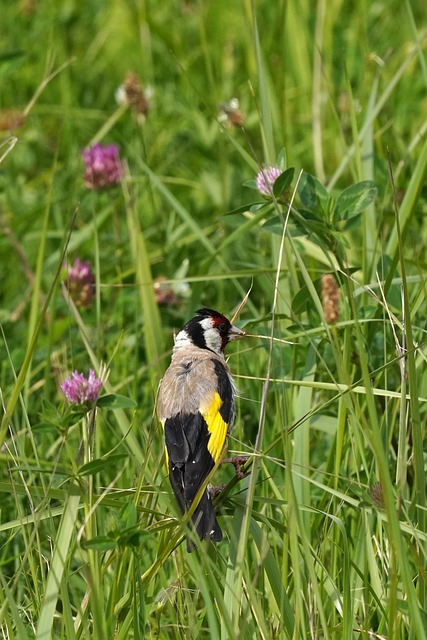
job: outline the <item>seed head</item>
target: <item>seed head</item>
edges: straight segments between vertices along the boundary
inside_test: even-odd
[[[324,317],[326,323],[331,324],[335,324],[339,319],[340,311],[339,307],[340,293],[335,277],[331,274],[324,274],[321,279],[321,283],[322,289],[321,293]]]
[[[236,98],[232,98],[230,101],[221,103],[219,106],[220,112],[217,118],[218,122],[223,125],[230,128],[233,127],[241,127],[244,123],[244,119],[242,114],[239,108],[239,100]]]

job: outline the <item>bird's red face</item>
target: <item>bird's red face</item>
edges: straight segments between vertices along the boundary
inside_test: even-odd
[[[228,319],[224,315],[220,314],[217,316],[211,316],[212,327],[214,331],[218,332],[221,339],[221,350],[222,352],[230,341],[237,338],[242,337],[245,335],[243,331],[232,325]]]

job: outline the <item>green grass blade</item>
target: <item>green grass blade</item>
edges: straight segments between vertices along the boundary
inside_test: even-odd
[[[41,610],[36,632],[36,640],[49,640],[53,635],[53,627],[55,610],[61,587],[61,584],[68,561],[73,535],[75,531],[75,523],[80,501],[80,495],[69,495],[64,504],[64,509],[54,544],[53,556],[51,561]]]

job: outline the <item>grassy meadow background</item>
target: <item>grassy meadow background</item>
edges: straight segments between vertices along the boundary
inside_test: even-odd
[[[427,568],[426,453],[427,431],[426,303],[427,17],[423,0],[331,1],[118,0],[23,0],[2,3],[0,69],[0,299],[2,420],[0,430],[0,637],[10,639],[241,639],[421,640],[427,636]],[[161,430],[154,412],[157,385],[169,361],[174,332],[201,306],[215,307],[231,317],[249,289],[250,295],[236,322],[250,336],[228,348],[229,363],[239,388],[238,413],[228,452],[250,456],[247,478],[237,482],[229,465],[219,466],[212,482],[228,484],[216,501],[225,540],[188,554],[182,540],[182,523],[166,478]],[[104,376],[103,394],[117,394],[117,400],[98,407],[93,452],[86,439],[87,416],[69,408],[58,386],[74,369],[86,373],[91,368]],[[122,184],[103,191],[86,189],[81,151],[95,142],[118,144],[126,172]],[[90,307],[77,307],[62,285],[63,263],[89,259],[96,278],[96,295]],[[150,109],[144,120],[114,97],[129,70],[135,72],[144,88],[151,87]],[[253,189],[256,173],[267,164],[290,170],[270,200]],[[339,288],[339,316],[331,324],[322,305],[321,282],[330,273]],[[237,97],[244,126],[218,123],[219,105]]]

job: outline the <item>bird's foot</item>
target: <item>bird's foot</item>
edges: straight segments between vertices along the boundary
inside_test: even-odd
[[[223,483],[215,487],[211,486],[208,488],[210,498],[211,498],[212,501],[219,493],[225,489],[226,485]]]
[[[235,468],[237,479],[243,479],[246,474],[241,468],[242,466],[246,464],[249,458],[244,456],[234,456],[236,457],[226,458],[221,462],[232,464]]]

